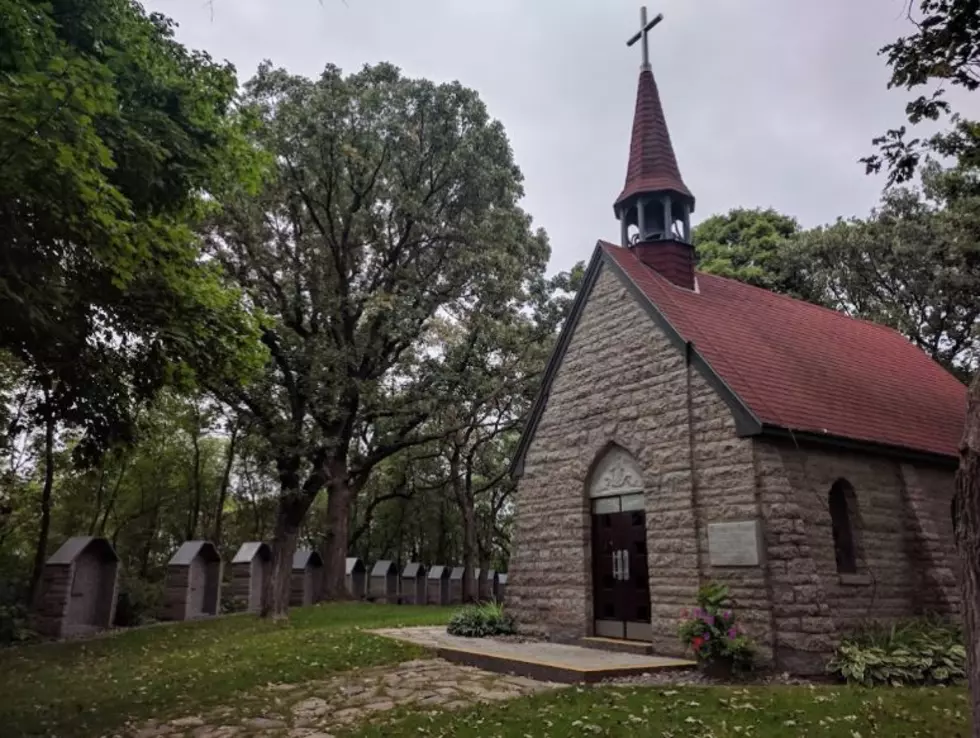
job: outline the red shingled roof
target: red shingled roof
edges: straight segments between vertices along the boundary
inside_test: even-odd
[[[799,432],[810,432],[955,457],[966,420],[967,388],[896,331],[811,304],[728,279],[698,272],[696,292],[680,288],[645,265],[630,250],[600,241],[601,249],[612,258],[685,340],[689,341],[720,377],[762,423]]]
[[[674,152],[654,76],[648,68],[640,72],[625,188],[616,200],[616,205],[633,195],[641,192],[660,191],[673,191],[694,200],[693,195],[683,182]]]

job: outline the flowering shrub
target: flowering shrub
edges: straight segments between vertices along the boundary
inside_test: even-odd
[[[698,596],[698,606],[691,611],[685,610],[681,613],[684,618],[679,630],[681,640],[693,653],[700,664],[723,662],[736,670],[748,669],[752,666],[753,646],[736,621],[727,586],[709,583],[700,588]]]

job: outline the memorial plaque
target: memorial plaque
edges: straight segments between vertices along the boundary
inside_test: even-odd
[[[711,566],[728,567],[758,566],[761,561],[762,534],[760,520],[714,523],[708,524],[708,542],[710,562]]]

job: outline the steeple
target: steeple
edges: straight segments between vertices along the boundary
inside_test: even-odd
[[[657,86],[649,62],[647,33],[662,20],[662,13],[648,23],[645,6],[641,11],[641,29],[627,44],[642,42],[643,60],[640,71],[626,180],[623,190],[614,204],[614,213],[620,221],[622,245],[632,248],[643,261],[681,286],[692,288],[694,283],[694,257],[690,234],[690,214],[694,211],[695,197],[683,182],[673,149]]]

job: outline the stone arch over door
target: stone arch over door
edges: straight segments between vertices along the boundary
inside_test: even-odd
[[[588,479],[587,490],[592,529],[593,631],[597,636],[647,641],[651,639],[650,615],[651,611],[646,540],[645,487],[640,466],[628,451],[616,444],[610,444],[598,455]]]

